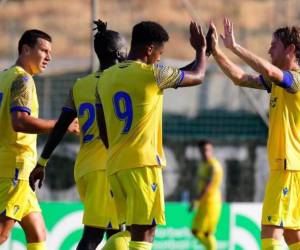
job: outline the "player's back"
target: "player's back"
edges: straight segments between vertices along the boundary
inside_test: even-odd
[[[74,103],[76,110],[79,122],[80,130],[80,150],[77,156],[74,172],[75,180],[77,180],[84,175],[90,172],[97,170],[106,168],[106,158],[107,156],[106,149],[99,137],[99,132],[96,120],[95,101],[96,84],[101,76],[101,72],[96,72],[77,80],[73,87],[72,91]]]
[[[38,117],[38,103],[36,93],[35,85],[31,76],[20,67],[14,66],[0,73],[0,154],[0,177],[5,177],[10,178],[17,177],[21,179],[28,179],[29,174],[36,162],[36,134],[28,134],[14,131],[11,121],[11,112],[18,111],[27,112],[34,117]]]
[[[162,114],[163,92],[158,86],[154,74],[154,65],[148,65],[138,61],[126,61],[110,68],[104,72],[98,85],[98,89],[103,107],[104,111],[109,144],[107,168],[108,174],[112,174],[118,170],[148,166],[165,165],[165,159],[162,147]]]

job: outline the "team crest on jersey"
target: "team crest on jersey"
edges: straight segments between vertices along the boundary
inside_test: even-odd
[[[270,105],[273,109],[275,107],[278,99],[277,97],[274,97],[270,99]]]
[[[288,192],[288,188],[286,186],[283,190],[284,197],[285,196],[286,196]]]

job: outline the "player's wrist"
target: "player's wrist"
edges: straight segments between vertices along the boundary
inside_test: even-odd
[[[37,164],[43,167],[46,167],[47,164],[49,159],[46,159],[41,156],[40,156],[38,160]]]

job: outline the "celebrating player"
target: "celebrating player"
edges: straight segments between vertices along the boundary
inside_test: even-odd
[[[164,44],[168,41],[169,36],[162,26],[155,22],[145,21],[134,26],[132,34],[131,49],[127,60],[106,70],[97,85],[98,93],[100,97],[98,108],[102,105],[106,124],[102,124],[100,119],[100,127],[107,127],[107,138],[104,134],[100,134],[108,149],[107,171],[116,203],[120,221],[131,227],[131,240],[128,248],[132,250],[151,249],[157,223],[158,224],[165,224],[162,170],[166,163],[162,145],[162,116],[163,90],[169,88],[187,87],[199,84],[203,81],[206,63],[205,53],[206,43],[201,27],[192,21],[190,26],[191,44],[196,51],[196,57],[194,63],[190,65],[191,71],[185,71],[157,64],[164,50]],[[125,245],[123,249],[128,249]]]
[[[0,140],[0,177],[1,181],[0,190],[0,245],[4,243],[8,237],[11,230],[17,220],[25,232],[27,243],[27,249],[32,250],[46,250],[46,231],[44,222],[36,195],[31,189],[29,185],[29,174],[34,167],[36,162],[36,141],[38,133],[48,133],[53,127],[56,121],[52,120],[38,119],[38,102],[35,84],[32,76],[43,72],[51,60],[51,37],[43,31],[37,30],[27,30],[20,38],[18,46],[18,52],[19,56],[15,65],[0,73],[0,129],[1,133]],[[68,129],[75,132],[77,128],[75,123]]]
[[[257,56],[248,50],[244,48],[235,41],[232,22],[228,19],[224,19],[224,33],[221,37],[225,46],[244,61],[256,71],[259,75],[246,74],[243,70],[232,62],[223,54],[218,45],[218,38],[217,31],[213,23],[210,25],[213,30],[212,41],[213,55],[216,61],[225,74],[238,86],[266,90],[271,93],[270,100],[269,134],[268,139],[268,156],[269,160],[270,174],[265,193],[262,215],[262,230],[261,234],[263,250],[270,249],[281,249],[280,245],[280,241],[283,235],[286,242],[292,250],[300,249],[300,212],[299,208],[300,198],[299,194],[300,184],[300,125],[299,121],[300,107],[300,71],[299,67],[300,57],[300,28],[294,26],[279,28],[273,33],[273,37],[269,51],[271,58],[271,63]]]
[[[96,122],[95,103],[95,94],[96,84],[99,80],[103,70],[126,58],[126,43],[124,38],[117,32],[106,29],[106,24],[99,20],[95,23],[97,26],[97,32],[94,39],[94,48],[100,62],[101,63],[100,70],[77,80],[70,92],[69,98],[64,106],[58,122],[49,137],[36,167],[31,174],[30,179],[30,183],[33,189],[36,181],[39,180],[39,187],[41,186],[44,176],[45,166],[53,151],[64,135],[68,126],[75,117],[78,117],[81,131],[80,136],[80,150],[77,156],[74,173],[76,183],[79,194],[84,206],[84,212],[83,219],[84,229],[82,237],[78,245],[77,250],[95,250],[102,240],[105,230],[109,236],[116,232],[119,228],[118,222],[116,218],[116,214],[115,205],[112,198],[106,175],[106,150],[99,137],[99,133]]]

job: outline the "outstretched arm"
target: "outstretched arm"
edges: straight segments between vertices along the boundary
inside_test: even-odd
[[[280,83],[283,79],[283,71],[266,60],[256,55],[250,51],[238,44],[235,40],[233,28],[233,23],[227,18],[225,18],[223,23],[224,27],[224,35],[220,35],[224,43],[225,47],[229,49],[238,56],[257,72],[261,74],[266,78],[276,83],[276,82]]]
[[[214,24],[212,23],[211,22],[210,26],[212,30],[212,53],[217,63],[223,72],[232,80],[234,84],[242,87],[246,87],[260,89],[267,89],[269,93],[271,88],[271,84],[265,81],[262,77],[249,74],[248,74],[240,67],[234,63],[223,53],[219,47],[217,30]]]
[[[29,178],[29,182],[32,189],[35,190],[35,184],[38,180],[38,187],[41,188],[45,173],[45,167],[47,163],[48,160],[56,147],[64,136],[67,131],[69,126],[72,126],[72,123],[76,117],[76,112],[64,111],[63,110],[48,138],[41,155],[36,166],[31,173]]]
[[[191,22],[190,27],[190,42],[196,53],[194,63],[189,65],[191,67],[186,67],[187,70],[183,71],[184,76],[179,86],[180,87],[187,87],[197,85],[202,83],[205,75],[206,65],[206,58],[205,54],[206,48],[206,40],[201,26],[194,22]]]

